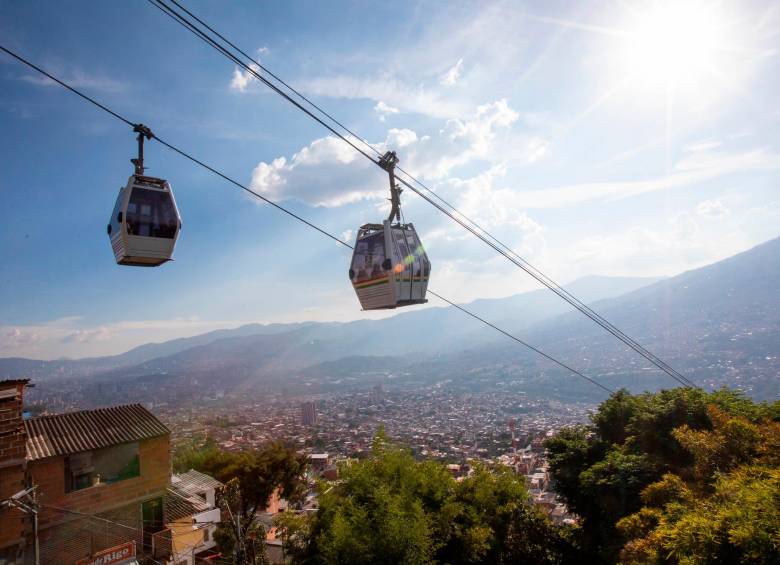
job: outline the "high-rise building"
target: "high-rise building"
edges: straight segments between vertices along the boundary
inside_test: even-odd
[[[317,423],[316,405],[315,402],[311,401],[301,403],[301,424],[305,426],[311,426]]]
[[[375,405],[379,405],[383,403],[384,399],[384,390],[381,383],[379,383],[374,386],[370,395],[370,399],[371,403]]]

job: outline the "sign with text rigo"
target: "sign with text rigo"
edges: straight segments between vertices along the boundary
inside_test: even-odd
[[[135,541],[131,541],[126,543],[100,551],[89,557],[81,559],[75,562],[75,565],[118,565],[136,557]]]

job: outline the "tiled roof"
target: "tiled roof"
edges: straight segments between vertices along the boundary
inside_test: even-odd
[[[199,494],[211,489],[218,489],[225,485],[210,476],[195,470],[191,470],[185,473],[173,475],[172,480],[172,484],[177,488],[192,494]]]
[[[134,404],[31,418],[24,422],[27,435],[27,460],[36,460],[54,456],[71,454],[170,434],[170,430],[153,415],[139,404]]]

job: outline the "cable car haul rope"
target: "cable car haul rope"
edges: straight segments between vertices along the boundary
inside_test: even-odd
[[[431,294],[608,393],[612,390],[457,304],[427,288],[431,265],[413,225],[401,221],[399,183],[411,190],[553,291],[573,306],[684,386],[693,386],[690,381],[598,315],[486,231],[397,165],[398,159],[394,152],[381,153],[315,104],[262,66],[175,0],[170,1],[251,63],[246,63],[181,13],[161,0],[148,0],[155,6],[322,125],[389,174],[391,211],[389,217],[380,224],[365,224],[359,228],[354,247],[335,236],[153,134],[146,126],[134,123],[1,45],[1,50],[133,128],[138,135],[139,153],[137,159],[131,159],[136,169],[120,192],[108,228],[117,263],[127,265],[157,266],[171,259],[182,223],[170,185],[166,180],[144,176],[143,141],[152,139],[337,242],[353,250],[349,273],[353,287],[364,310],[385,309],[427,302],[426,293]],[[330,125],[255,70],[254,64],[334,124]],[[397,169],[452,210],[457,216],[434,201],[409,182],[395,176]],[[380,157],[375,159],[338,130],[337,126]]]
[[[184,7],[176,0],[169,1],[183,11],[178,11],[163,0],[147,0],[152,4],[207,44],[239,66],[318,122],[373,163],[382,167],[381,159],[376,160],[355,144],[359,143],[380,156],[376,149],[303,95],[273,74],[217,31]],[[449,212],[407,181],[399,179],[401,183],[475,236],[564,300],[574,308],[685,387],[696,387],[694,383],[594,311],[512,250],[403,169],[399,168],[401,172],[453,211]],[[259,73],[257,69],[261,69],[276,79],[292,93],[334,124],[329,124],[322,118],[318,117]],[[341,128],[345,133],[336,132],[336,127]],[[242,61],[237,55],[243,56],[248,62]],[[194,21],[201,25],[204,29],[199,28]],[[214,36],[225,43],[220,43]],[[232,53],[231,48],[239,55]],[[349,139],[347,134],[356,140]],[[193,19],[188,19],[185,13]]]

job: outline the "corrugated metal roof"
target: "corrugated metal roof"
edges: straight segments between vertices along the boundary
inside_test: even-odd
[[[173,487],[169,487],[166,492],[165,500],[166,508],[166,518],[168,522],[180,521],[184,519],[188,519],[199,513],[209,510],[211,507],[203,500],[196,495],[190,495]]]
[[[27,460],[36,460],[54,456],[71,454],[154,437],[170,434],[170,430],[151,413],[139,404],[119,406],[32,418],[24,422],[27,435]]]
[[[191,470],[185,473],[175,474],[172,478],[172,483],[175,487],[192,494],[200,494],[211,489],[218,489],[224,486],[224,484],[208,475],[195,470]]]

